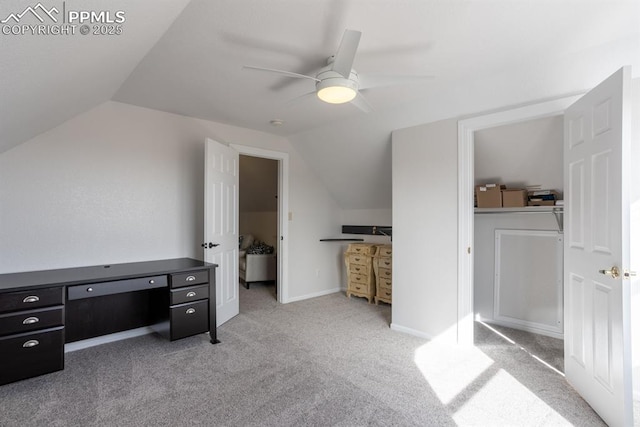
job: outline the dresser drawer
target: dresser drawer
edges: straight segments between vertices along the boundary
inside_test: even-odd
[[[392,259],[390,258],[378,258],[377,260],[377,264],[379,268],[383,268],[390,269],[392,268]]]
[[[378,271],[378,276],[379,278],[390,279],[392,278],[392,271],[391,269],[383,268],[379,268]]]
[[[372,278],[370,275],[354,274],[350,274],[349,279],[349,283],[354,283],[367,284],[372,282]]]
[[[375,254],[379,257],[391,257],[392,255],[392,246],[378,246],[377,253]]]
[[[45,288],[28,291],[24,291],[4,293],[0,294],[0,313],[23,310],[28,310],[33,308],[60,305],[64,303],[63,287],[56,287],[54,288]]]
[[[209,284],[206,285],[190,287],[185,287],[170,291],[170,305],[181,304],[181,303],[190,302],[203,299],[207,299],[209,296]]]
[[[0,338],[0,385],[63,369],[64,365],[64,327],[58,327],[35,332],[8,336]]]
[[[373,290],[371,285],[365,283],[349,282],[348,286],[348,290],[352,292],[354,292],[366,295],[373,295]]]
[[[391,289],[392,287],[392,283],[391,279],[385,278],[379,278],[377,282],[379,288]]]
[[[369,266],[365,266],[360,264],[350,264],[349,267],[349,272],[353,274],[371,274],[371,269]]]
[[[195,271],[186,273],[172,274],[171,277],[171,288],[175,288],[187,286],[192,286],[198,284],[209,283],[209,270],[202,270],[200,271]]]
[[[353,264],[364,265],[362,266],[367,266],[371,265],[371,257],[357,254],[349,254],[348,261],[349,259],[349,265]]]
[[[149,289],[167,287],[167,277],[163,275],[161,276],[156,276],[114,281],[72,286],[68,286],[68,299],[73,300],[111,295]]]
[[[196,302],[177,305],[170,308],[170,339],[174,340],[201,333],[207,332],[209,323],[208,310],[208,299]]]
[[[392,293],[390,289],[379,289],[377,295],[375,295],[379,298],[387,301],[390,302],[392,297]]]
[[[371,244],[359,243],[353,243],[348,246],[347,252],[356,254],[371,255],[374,253],[375,249],[375,245]]]
[[[28,332],[39,329],[49,328],[57,326],[62,326],[64,323],[64,306],[56,306],[54,307],[44,308],[32,310],[28,310],[0,315],[0,336],[5,335]]]

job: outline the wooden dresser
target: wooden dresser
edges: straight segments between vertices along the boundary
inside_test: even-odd
[[[377,245],[373,260],[373,264],[376,280],[376,291],[375,302],[377,305],[379,301],[385,302],[391,304],[392,300],[392,245]]]
[[[344,258],[347,272],[347,289],[346,293],[349,299],[352,295],[367,298],[370,304],[374,298],[376,290],[375,285],[375,280],[373,268],[373,256],[375,252],[376,245],[367,243],[350,243],[344,254]]]

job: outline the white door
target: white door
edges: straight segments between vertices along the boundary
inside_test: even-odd
[[[625,165],[630,147],[631,70],[625,66],[567,109],[565,114],[564,188],[565,192],[565,270],[564,274],[565,320],[565,375],[571,384],[610,426],[632,425],[631,370],[629,307],[630,303],[629,280],[624,278],[624,269],[629,269],[629,228],[628,169]],[[614,266],[620,271],[620,277],[610,273]]]
[[[239,153],[234,149],[207,138],[205,148],[205,171],[204,254],[205,261],[217,264],[216,275],[216,322],[218,326],[235,316],[239,313],[239,302],[238,287],[239,283],[238,266],[238,198],[239,176]]]

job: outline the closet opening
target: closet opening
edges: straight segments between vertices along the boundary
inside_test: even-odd
[[[562,373],[564,368],[563,317],[563,237],[562,220],[564,115],[554,115],[477,130],[474,134],[474,246],[473,304],[474,314],[474,344],[479,347],[488,346],[516,346],[553,370]]]

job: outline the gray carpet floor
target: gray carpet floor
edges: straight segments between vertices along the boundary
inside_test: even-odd
[[[549,365],[558,364],[546,337],[520,337],[525,344],[513,344],[482,325],[477,325],[477,347],[469,348],[438,344],[390,330],[390,305],[371,305],[361,298],[347,298],[340,293],[284,305],[276,303],[272,286],[256,284],[249,291],[240,286],[242,312],[217,331],[222,344],[210,345],[205,334],[169,343],[154,334],[67,353],[65,370],[0,387],[0,426],[173,426],[192,425],[223,426],[362,426],[366,425],[403,426],[537,426],[560,425],[601,426],[601,420],[556,371],[532,357],[538,353],[551,359]]]

